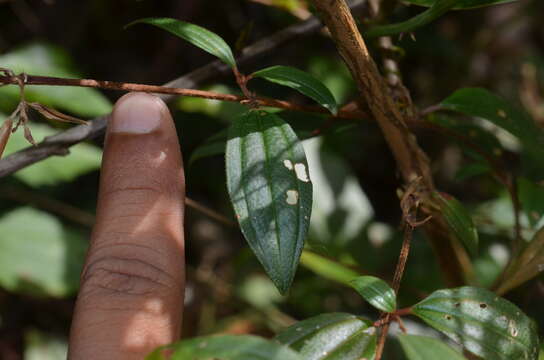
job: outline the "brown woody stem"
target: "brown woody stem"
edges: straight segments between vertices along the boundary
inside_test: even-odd
[[[132,83],[108,81],[89,79],[75,79],[41,76],[25,75],[26,79],[25,85],[73,86],[97,88],[109,90],[142,92],[204,98],[215,100],[235,102],[253,101],[259,106],[273,107],[296,111],[325,114],[331,115],[327,109],[319,106],[303,105],[281,100],[262,97],[254,97],[249,93],[245,96],[241,96],[200,90],[151,85]],[[339,111],[337,118],[352,119],[362,119],[367,115],[360,111]],[[19,84],[19,76],[0,76],[0,85],[11,84]],[[239,74],[240,78],[245,75]]]
[[[430,200],[430,195],[435,189],[428,158],[418,145],[415,137],[408,128],[407,123],[413,119],[404,119],[387,90],[387,86],[380,74],[374,61],[370,56],[366,45],[344,0],[312,0],[329,30],[341,56],[348,67],[357,85],[360,95],[358,102],[360,108],[367,109],[372,117],[377,121],[394,156],[405,182],[409,183],[414,179],[421,176],[423,187],[421,196]],[[447,278],[448,284],[454,286],[464,283],[463,274],[471,271],[469,262],[463,261],[469,258],[460,249],[454,249],[446,224],[440,213],[433,212],[433,207],[429,206],[432,218],[424,227],[431,241],[438,258],[443,273]]]

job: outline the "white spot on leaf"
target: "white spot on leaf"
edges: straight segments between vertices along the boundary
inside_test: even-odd
[[[309,182],[309,179],[305,164],[301,163],[296,163],[294,166],[295,171],[297,178],[301,181],[305,182]]]
[[[290,205],[295,205],[298,203],[298,199],[299,195],[298,191],[294,190],[287,190],[286,195],[287,195],[286,202]]]
[[[510,320],[508,324],[510,334],[514,337],[517,337],[518,333],[518,328],[517,330],[516,323],[512,320]]]
[[[293,164],[290,160],[286,159],[283,162],[284,166],[289,170],[293,170]]]

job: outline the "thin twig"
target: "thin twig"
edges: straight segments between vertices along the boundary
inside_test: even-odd
[[[390,325],[391,314],[390,313],[386,313],[382,315],[383,323],[380,330],[376,348],[375,357],[376,360],[380,360],[382,357],[386,340]]]
[[[76,79],[29,75],[21,74],[25,76],[25,86],[32,85],[65,86],[72,86],[96,88],[111,90],[138,92],[205,98],[207,99],[242,103],[247,102],[254,102],[256,106],[273,107],[294,111],[325,114],[330,114],[328,110],[322,107],[316,106],[297,104],[291,102],[263,97],[256,97],[249,91],[245,85],[245,76],[238,72],[236,76],[243,91],[246,96],[219,93],[211,91],[142,84],[109,81],[89,79]],[[360,111],[339,111],[336,118],[353,119],[362,119],[366,115]],[[0,85],[13,84],[18,84],[20,76],[0,76]]]
[[[203,214],[227,226],[231,227],[235,227],[238,225],[234,221],[229,219],[223,215],[215,211],[214,210],[203,205],[190,198],[186,197],[185,202],[186,205]]]

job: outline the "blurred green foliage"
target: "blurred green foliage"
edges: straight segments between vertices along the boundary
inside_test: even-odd
[[[349,312],[375,319],[379,314],[345,283],[354,275],[371,274],[390,281],[400,248],[400,212],[396,191],[400,184],[395,165],[379,129],[371,121],[327,123],[327,117],[285,112],[283,116],[303,140],[319,129],[322,136],[304,141],[315,192],[307,249],[288,297],[280,296],[248,250],[238,230],[218,224],[189,208],[186,219],[188,272],[184,334],[194,336],[223,331],[229,333],[251,333],[270,337],[293,322],[328,312]],[[0,66],[30,74],[162,84],[206,63],[213,58],[165,33],[138,27],[124,33],[122,26],[136,19],[151,16],[169,16],[197,23],[221,35],[232,46],[248,22],[254,23],[248,42],[260,39],[298,20],[290,12],[243,0],[224,2],[127,1],[113,2],[102,0],[83,2],[32,0],[26,17],[8,2],[0,3]],[[99,175],[101,139],[72,147],[70,155],[46,160],[0,180],[0,359],[62,359],[79,275],[90,230],[89,223],[70,216],[72,206],[93,218]],[[453,12],[415,31],[416,42],[407,34],[392,41],[403,50],[394,55],[404,82],[419,109],[439,103],[460,88],[483,87],[530,115],[519,115],[541,127],[544,74],[544,34],[540,23],[544,5],[541,0],[529,0],[468,11]],[[479,232],[479,253],[472,258],[477,286],[492,287],[512,256],[513,208],[504,186],[497,182],[485,158],[456,138],[424,128],[415,130],[419,142],[431,158],[437,188],[455,196],[468,210]],[[179,98],[170,104],[181,141],[186,167],[188,196],[233,219],[225,185],[223,153],[226,136],[221,135],[234,116],[244,110],[241,105],[194,98]],[[500,162],[517,178],[524,245],[543,224],[544,206],[542,184],[531,177],[542,165],[538,155],[523,159],[519,143],[499,126],[489,126],[480,113],[434,113],[432,121],[465,135]],[[241,69],[248,73],[276,64],[295,66],[321,79],[341,106],[357,97],[354,84],[331,42],[320,35],[304,36]],[[119,94],[83,88],[28,86],[26,97],[79,117],[90,118],[107,114]],[[431,248],[423,234],[417,230],[398,300],[400,307],[412,305],[445,284]],[[544,326],[543,297],[543,273],[505,295],[540,325]],[[258,94],[308,104],[313,103],[294,91],[255,79],[250,86]],[[33,114],[31,128],[37,140],[66,128],[65,124],[52,123]],[[0,87],[0,108],[3,120],[16,106],[19,92],[16,86]],[[388,19],[392,23],[412,17],[424,10],[397,2]],[[238,93],[232,77],[222,77],[200,87],[226,93]],[[10,138],[8,154],[27,145],[19,131]],[[386,53],[373,41],[369,48],[381,67]],[[388,359],[405,359],[392,343]],[[32,194],[28,197],[8,196],[12,188]],[[302,6],[299,1],[288,1],[288,10]],[[418,329],[414,322],[406,322],[411,329]],[[528,63],[534,71],[522,71]],[[202,154],[205,145],[213,144]]]

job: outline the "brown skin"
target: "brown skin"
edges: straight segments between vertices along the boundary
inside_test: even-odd
[[[97,218],[81,279],[81,287],[77,301],[70,339],[69,359],[142,359],[157,346],[173,342],[179,338],[182,317],[185,271],[183,226],[185,183],[179,143],[171,116],[165,104],[153,95],[133,93],[122,97],[115,106],[107,130],[98,200]]]

